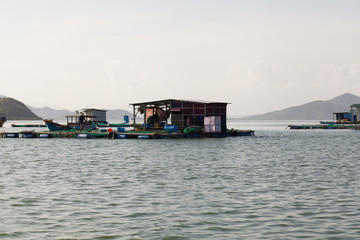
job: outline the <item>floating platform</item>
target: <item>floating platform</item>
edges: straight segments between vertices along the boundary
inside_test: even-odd
[[[292,130],[299,129],[355,129],[359,127],[358,125],[340,124],[318,124],[316,125],[288,125],[287,129],[288,128]]]
[[[325,125],[356,125],[360,124],[360,122],[356,121],[320,121],[320,124]]]
[[[95,131],[84,130],[82,131],[57,131],[37,132],[33,131],[13,132],[0,132],[0,138],[25,138],[29,139],[38,138],[68,138],[91,139],[96,139],[100,138],[107,139],[154,139],[187,138],[223,138],[227,137],[248,136],[254,136],[255,134],[253,130],[230,130],[226,133],[193,133],[171,132],[163,130],[155,131],[133,131],[121,132],[111,131],[113,132]]]
[[[125,123],[109,123],[108,126],[111,127],[133,127],[134,125],[135,124]],[[142,126],[138,124],[137,124],[137,126]]]

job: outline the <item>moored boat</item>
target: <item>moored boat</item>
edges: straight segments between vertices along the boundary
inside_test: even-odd
[[[50,131],[61,131],[74,129],[72,127],[65,125],[54,122],[52,121],[54,120],[49,120],[45,119],[44,121],[46,125]]]
[[[76,120],[73,122],[69,121],[69,118],[68,119],[68,121],[66,125],[64,124],[57,123],[52,120],[43,120],[50,131],[66,131],[74,129],[75,130],[93,130],[97,129],[97,128],[96,124],[92,121],[85,121],[85,122],[81,124],[78,120],[78,116],[72,116],[68,116],[66,117],[70,117],[73,119],[76,117],[77,121]],[[86,117],[90,118],[93,116],[88,116]]]
[[[47,120],[49,119],[43,120],[50,131],[65,131],[74,129],[77,130],[93,130],[97,129],[98,126],[107,126],[108,124],[106,121],[106,110],[92,109],[83,109],[82,111],[81,109],[81,114],[71,115],[66,116],[67,122],[68,123],[64,124],[57,123],[52,120]]]

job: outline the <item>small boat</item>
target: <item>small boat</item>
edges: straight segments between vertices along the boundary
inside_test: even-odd
[[[64,124],[57,123],[52,120],[45,119],[44,121],[46,125],[50,131],[59,131],[80,130],[94,130],[99,128],[97,127],[102,127],[102,126],[106,127],[108,126],[108,122],[106,120],[106,110],[96,109],[90,108],[92,109],[84,109],[77,111],[77,115],[72,115],[66,116],[67,122],[68,123]],[[80,124],[80,118],[84,120],[84,122]],[[78,113],[81,112],[81,114]]]
[[[0,127],[4,126],[3,125],[6,121],[6,116],[2,113],[0,113]]]
[[[68,121],[66,125],[57,123],[52,120],[49,120],[45,119],[44,121],[46,125],[50,131],[61,131],[78,130],[93,130],[97,129],[96,124],[91,121],[87,121],[81,125],[80,124],[78,121],[78,116],[67,116],[72,118],[76,117],[77,121],[73,122],[69,121],[69,119],[68,117]],[[88,118],[91,116],[85,116]]]
[[[45,119],[44,121],[46,125],[50,131],[62,131],[74,129],[72,127],[65,125],[54,122],[52,121],[54,120],[49,120]]]

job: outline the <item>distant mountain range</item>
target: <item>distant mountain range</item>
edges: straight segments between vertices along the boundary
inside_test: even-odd
[[[53,109],[49,107],[37,108],[29,106],[27,107],[34,113],[43,119],[63,120],[65,120],[65,116],[69,115],[73,115],[76,113],[65,109],[59,110]]]
[[[53,109],[49,107],[37,108],[29,106],[28,106],[30,110],[36,114],[37,115],[44,119],[65,120],[67,115],[75,115],[75,112],[70,111],[65,109],[59,110]],[[128,111],[119,109],[115,109],[117,110],[107,110],[106,116],[107,120],[121,122],[123,122],[124,118],[124,115],[128,115],[131,119],[132,115],[133,114]]]
[[[347,93],[326,101],[319,100],[297,106],[290,107],[282,110],[270,112],[265,114],[253,115],[241,118],[241,119],[252,120],[329,120],[333,119],[333,112],[348,112],[350,108],[348,107],[353,104],[360,104],[360,97],[349,93]],[[65,120],[65,116],[75,114],[75,112],[63,109],[59,110],[53,109],[49,107],[37,108],[25,105],[21,102],[12,98],[0,96],[0,112],[5,114],[8,120],[37,120],[44,119]],[[124,118],[124,115],[128,115],[131,120],[132,113],[125,110],[118,109],[116,110],[107,110],[107,119],[111,121],[122,122]],[[141,118],[137,118],[137,122],[141,121]]]
[[[360,97],[349,93],[346,93],[329,100],[325,101],[320,100],[316,101],[297,106],[290,107],[283,110],[275,111],[270,112],[265,114],[253,115],[242,118],[248,120],[333,120],[333,112],[348,112],[352,104],[360,104]]]

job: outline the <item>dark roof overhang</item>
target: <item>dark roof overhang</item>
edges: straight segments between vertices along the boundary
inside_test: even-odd
[[[228,104],[230,103],[222,102],[215,102],[199,100],[190,100],[172,99],[164,99],[166,100],[151,101],[147,102],[135,103],[130,103],[129,105],[137,106],[146,105],[159,106],[163,106],[170,105],[171,102],[188,102],[204,104],[219,103],[224,104]]]

